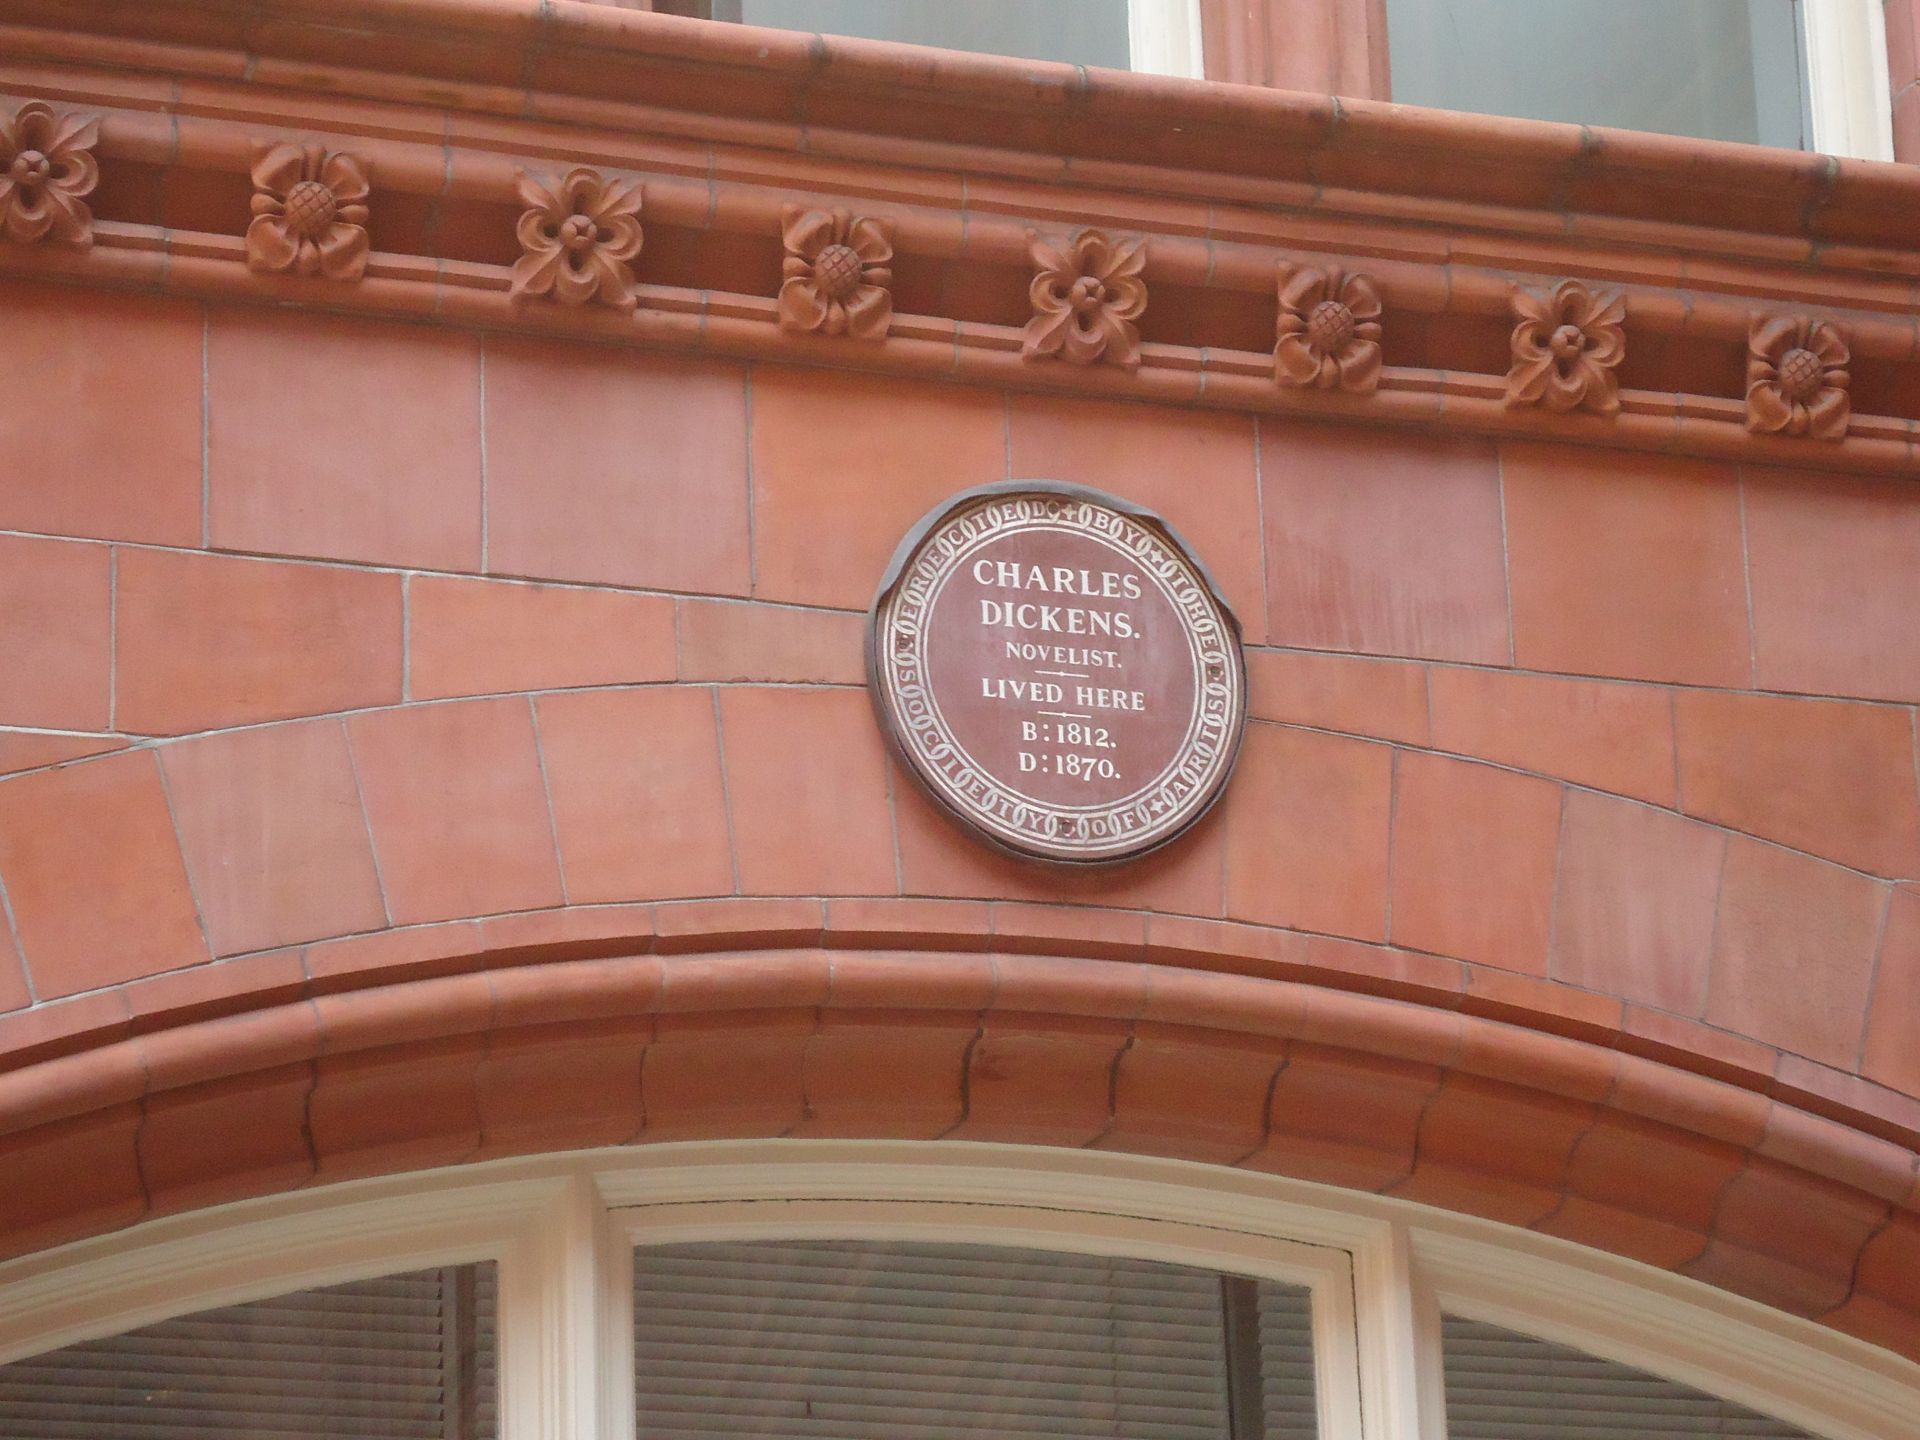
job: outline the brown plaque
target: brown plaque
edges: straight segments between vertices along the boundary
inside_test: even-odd
[[[1085,865],[1129,859],[1167,844],[1194,823],[1219,795],[1234,765],[1244,725],[1246,682],[1238,623],[1198,561],[1159,517],[1099,492],[1049,482],[1017,480],[970,490],[941,505],[912,531],[893,558],[876,597],[868,641],[869,680],[881,725],[902,762],[939,805],[988,842],[1016,854]]]

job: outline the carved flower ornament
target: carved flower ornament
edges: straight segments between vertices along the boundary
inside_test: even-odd
[[[881,340],[888,331],[892,313],[891,226],[879,220],[853,216],[846,209],[823,210],[789,206],[783,211],[784,277],[779,294],[779,324],[787,330]]]
[[[630,263],[640,252],[644,238],[639,218],[643,191],[639,182],[604,178],[589,168],[575,168],[562,177],[542,180],[522,173],[517,192],[526,205],[516,230],[524,252],[511,271],[511,294],[515,300],[547,295],[563,305],[578,306],[595,300],[620,310],[632,309],[637,302]]]
[[[1377,388],[1382,361],[1380,341],[1382,305],[1375,282],[1365,275],[1332,269],[1283,266],[1280,271],[1278,337],[1274,355],[1276,380],[1283,385],[1370,393]]]
[[[1028,360],[1057,356],[1080,366],[1103,361],[1130,368],[1140,364],[1139,335],[1134,323],[1147,307],[1147,287],[1142,277],[1146,256],[1144,239],[1116,242],[1096,230],[1084,229],[1076,233],[1063,252],[1029,231],[1029,254],[1036,271],[1029,288],[1034,313],[1024,330],[1023,354]]]
[[[246,233],[247,263],[254,271],[287,272],[353,282],[363,276],[370,247],[367,230],[369,183],[364,164],[349,154],[325,151],[321,146],[282,144],[257,149],[252,169],[255,192],[251,204],[254,217]]]
[[[1849,348],[1834,325],[1801,317],[1755,317],[1750,321],[1746,426],[1749,431],[1839,440],[1846,434],[1850,412]]]
[[[0,232],[13,241],[32,243],[50,238],[59,243],[84,247],[92,244],[91,211],[82,198],[92,192],[98,180],[98,166],[91,152],[98,139],[98,118],[70,114],[58,115],[46,104],[36,101],[23,104],[10,119],[0,120]]]
[[[1570,278],[1545,291],[1515,287],[1511,306],[1517,322],[1511,336],[1511,367],[1507,376],[1506,397],[1509,406],[1538,405],[1560,413],[1583,409],[1606,415],[1616,414],[1620,407],[1615,369],[1625,356],[1625,296],[1618,290],[1594,291]]]

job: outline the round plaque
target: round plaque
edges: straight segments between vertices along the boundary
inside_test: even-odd
[[[969,490],[938,507],[910,533],[895,555],[876,595],[868,641],[869,680],[881,726],[907,769],[939,805],[988,842],[1018,855],[1093,865],[1132,858],[1171,842],[1207,810],[1230,777],[1244,727],[1246,682],[1238,623],[1198,561],[1158,516],[1099,492],[1050,482],[1014,481]]]

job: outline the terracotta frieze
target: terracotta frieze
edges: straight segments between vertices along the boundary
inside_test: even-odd
[[[639,219],[643,188],[637,183],[608,179],[587,168],[575,168],[562,177],[519,176],[517,192],[525,207],[515,231],[523,252],[511,269],[510,290],[516,300],[545,297],[571,307],[595,301],[622,311],[635,307],[634,275],[629,263],[640,253],[644,238]]]
[[[1513,212],[1481,212],[1477,228],[1447,229],[1387,195],[1349,196],[1383,215],[1346,222],[1221,198],[1204,206],[1085,181],[947,179],[937,170],[829,163],[663,133],[637,139],[591,128],[534,130],[395,106],[372,118],[332,100],[281,99],[270,122],[244,120],[250,90],[200,84],[191,102],[144,99],[131,83],[82,138],[104,165],[88,228],[94,247],[0,246],[0,271],[254,301],[262,298],[740,356],[776,356],[1025,388],[1524,435],[1795,464],[1817,439],[1823,467],[1872,472],[1918,469],[1910,434],[1920,415],[1920,293],[1894,270],[1920,271],[1920,256],[1892,250],[1873,257],[1878,274],[1771,261],[1527,235]],[[1821,385],[1794,405],[1800,362],[1759,355],[1748,393],[1731,384],[1767,316],[1812,312]],[[242,166],[255,182],[254,222],[211,204]],[[155,174],[204,177],[175,187],[165,216],[148,202]],[[68,114],[72,88],[52,84],[35,114]],[[381,204],[378,252],[353,240]],[[671,241],[642,255],[641,195],[650,229]],[[901,309],[901,266],[917,274],[911,311]],[[1874,396],[1875,410],[1842,408],[1833,393]],[[1620,368],[1630,341],[1641,360],[1630,389]],[[90,78],[90,99],[122,82]],[[341,137],[322,148],[300,138],[317,132]],[[317,289],[310,277],[359,283]],[[1505,334],[1499,362],[1484,341]]]
[[[0,119],[0,232],[9,240],[28,244],[46,241],[82,248],[92,242],[92,216],[84,198],[94,190],[99,177],[92,151],[98,140],[98,117],[59,112],[36,100],[21,104],[8,119]]]
[[[1337,269],[1283,266],[1280,273],[1277,342],[1274,356],[1276,378],[1280,385],[1344,390],[1367,395],[1378,388],[1382,363],[1382,304],[1377,287],[1369,276]]]
[[[247,263],[252,270],[317,275],[333,280],[358,281],[364,273],[369,250],[367,199],[370,189],[365,167],[351,155],[324,151],[323,147],[276,144],[257,147],[252,172],[255,193],[252,202],[253,218],[246,231]]]
[[[1800,317],[1755,317],[1749,339],[1746,427],[1755,432],[1810,436],[1822,440],[1840,440],[1847,434],[1850,405],[1849,348],[1833,325]]]
[[[1539,405],[1553,411],[1589,410],[1604,415],[1617,414],[1620,408],[1616,368],[1626,355],[1626,301],[1619,290],[1596,291],[1574,280],[1565,280],[1547,290],[1516,286],[1513,296],[1514,327],[1510,340],[1513,361],[1507,377],[1507,400],[1510,405]]]
[[[784,329],[873,340],[885,337],[892,317],[892,225],[886,221],[854,216],[846,208],[828,210],[788,206],[782,212],[782,238],[785,249],[779,298],[779,322]]]
[[[1106,363],[1134,369],[1141,363],[1139,330],[1135,323],[1146,311],[1148,296],[1143,274],[1147,259],[1144,239],[1114,240],[1096,229],[1082,229],[1064,246],[1057,246],[1035,233],[1029,234],[1029,255],[1035,272],[1028,291],[1034,314],[1024,329],[1022,353],[1029,360],[1057,357],[1076,365]]]

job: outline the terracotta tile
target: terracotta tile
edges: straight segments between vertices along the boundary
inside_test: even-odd
[[[307,986],[303,952],[297,946],[265,953],[217,961],[128,983],[123,992],[136,1035],[268,1008],[277,1010],[304,997]]]
[[[24,958],[38,998],[48,1000],[209,959],[154,755],[130,752],[0,783],[0,882],[6,885]]]
[[[806,1116],[793,1132],[796,1136],[889,1139],[936,1139],[960,1122],[965,1111],[964,1080],[968,1054],[978,1033],[975,1017],[964,1015],[895,1014],[882,1011],[826,1018],[808,1044],[804,1065]]]
[[[1683,1014],[1699,1016],[1705,1003],[1715,907],[1727,838],[1722,833],[1640,804],[1572,790],[1567,796],[1549,972],[1558,980]]]
[[[1114,1075],[1114,1121],[1099,1141],[1099,1147],[1215,1163],[1234,1163],[1260,1148],[1265,1140],[1267,1107],[1274,1076],[1285,1058],[1285,1043],[1264,1037],[1142,1022],[1136,1026],[1133,1041],[1120,1056]]]
[[[126,1037],[130,1028],[130,1012],[125,992],[118,988],[88,993],[71,999],[46,1003],[0,1015],[0,1063],[7,1071],[32,1065],[41,1060],[86,1051],[97,1051]]]
[[[202,308],[194,304],[27,283],[0,286],[0,328],[7,335],[8,407],[0,422],[0,450],[15,481],[0,487],[0,528],[180,545],[198,545],[201,533],[201,396]]]
[[[1535,1225],[1558,1205],[1571,1149],[1592,1124],[1595,1106],[1468,1075],[1449,1076],[1425,1109],[1420,1123],[1417,1158],[1412,1175],[1389,1192],[1397,1196],[1519,1225]]]
[[[337,720],[325,720],[236,731],[168,746],[160,752],[183,849],[215,955],[230,955],[383,926],[385,914],[344,730]]]
[[[708,1015],[710,1019],[722,1012],[788,1010],[813,1012],[826,1005],[831,991],[832,958],[826,950],[759,950],[746,953],[672,957],[662,962],[663,985],[659,1002],[660,1013],[687,1016]]]
[[[398,702],[402,692],[401,580],[397,575],[340,568],[127,549],[118,556],[116,631],[118,728],[136,733],[172,734]]]
[[[820,684],[865,684],[864,646],[866,626],[863,616],[842,612],[802,609],[745,602],[686,600],[679,602],[679,678],[684,681]]]
[[[1608,1100],[1616,1087],[1621,1058],[1614,1049],[1520,1026],[1468,1015],[1462,1019],[1458,1072],[1505,1082],[1518,1087],[1573,1100],[1596,1103]]]
[[[648,1019],[559,1024],[493,1037],[475,1078],[482,1133],[479,1154],[487,1157],[630,1143],[646,1127],[640,1087],[644,1054],[652,1033],[652,1021]]]
[[[1676,698],[1682,805],[1686,812],[1891,878],[1920,875],[1920,790],[1916,789],[1912,717],[1905,709],[1783,697],[1686,692]]]
[[[992,1005],[996,1011],[1019,1012],[1050,1017],[1069,1016],[1132,1021],[1143,1014],[1147,1005],[1149,972],[1142,964],[1058,955],[1001,954],[995,958],[997,982]]]
[[[395,924],[406,924],[560,904],[562,896],[530,708],[524,700],[502,699],[439,704],[359,715],[347,722],[388,905]]]
[[[739,885],[743,892],[778,895],[895,893],[897,886],[886,756],[865,694],[855,690],[738,689],[719,692],[728,806],[732,820]]]
[[[475,1076],[486,1046],[485,1038],[467,1036],[320,1058],[308,1121],[317,1162],[316,1180],[320,1182],[454,1164],[473,1156],[481,1140]]]
[[[0,1137],[0,1256],[26,1254],[129,1225],[144,1217],[148,1210],[134,1147],[142,1116],[140,1105],[124,1103],[78,1119]]]
[[[1287,980],[1301,978],[1307,969],[1308,936],[1295,932],[1232,922],[1153,913],[1147,916],[1147,958],[1151,963],[1193,971],[1220,971],[1242,976]]]
[[[992,909],[992,947],[999,952],[1084,956],[1103,959],[1141,960],[1145,952],[1145,918],[1129,911],[1046,905],[998,903]]]
[[[489,572],[718,594],[746,594],[750,581],[744,374],[734,367],[592,347],[489,339],[485,356]]]
[[[110,668],[111,552],[107,546],[0,536],[0,673],[8,677],[0,692],[0,723],[66,729],[106,729],[111,722]]]
[[[302,1064],[265,1070],[150,1097],[138,1143],[140,1165],[154,1214],[174,1213],[297,1188],[311,1179],[316,1165],[305,1134],[308,1100],[314,1085],[312,1065]]]
[[[1574,1147],[1566,1175],[1567,1201],[1538,1228],[1587,1244],[1604,1243],[1606,1248],[1669,1270],[1697,1258],[1707,1246],[1707,1233],[1723,1191],[1746,1162],[1741,1148],[1632,1116],[1604,1111]]]
[[[610,956],[633,957],[652,950],[655,942],[654,906],[644,903],[614,903],[555,910],[537,910],[490,917],[480,922],[487,968],[494,972],[530,965],[546,966],[568,960]]]
[[[755,594],[766,599],[861,610],[869,606],[888,558],[913,524],[935,504],[958,490],[1002,479],[1007,472],[1003,399],[996,393],[847,374],[759,367],[752,376]]]
[[[1110,1117],[1113,1065],[1127,1039],[1127,1027],[1109,1019],[1029,1016],[997,1013],[989,1017],[972,1052],[967,1075],[967,1117],[947,1138],[1012,1143],[1085,1146],[1104,1133]]]
[[[1254,649],[1247,652],[1250,715],[1258,719],[1423,745],[1428,742],[1428,680],[1425,666],[1341,655]]]
[[[1302,1038],[1317,1044],[1341,1047],[1413,1062],[1451,1068],[1459,1061],[1467,1021],[1460,1015],[1422,1003],[1403,1003],[1381,997],[1324,989],[1311,989],[1301,1033]]]
[[[124,748],[128,741],[111,735],[80,736],[23,732],[0,732],[0,775],[48,766]]]
[[[1920,498],[1906,482],[1812,473],[1797,474],[1755,470],[1746,474],[1747,519],[1758,683],[1761,687],[1910,702],[1920,700],[1920,629],[1912,621],[1920,609]]]
[[[777,1137],[788,1133],[805,1120],[804,1064],[809,1040],[818,1023],[812,1010],[740,1010],[721,1015],[662,1015],[641,1073],[647,1140]]]
[[[1683,1273],[1797,1315],[1820,1315],[1840,1304],[1851,1290],[1856,1262],[1868,1238],[1886,1221],[1887,1204],[1758,1156],[1724,1190],[1715,1219],[1712,1242],[1700,1259],[1685,1267]]]
[[[1372,940],[1385,939],[1393,752],[1384,745],[1265,725],[1249,725],[1236,775],[1223,804],[1226,833],[1226,909],[1234,918]]]
[[[1837,1121],[1855,1131],[1891,1140],[1911,1150],[1915,1136],[1920,1136],[1920,1095],[1875,1082],[1851,1071],[1820,1064],[1795,1055],[1780,1056],[1772,1091],[1774,1098]]]
[[[1711,685],[1746,686],[1751,677],[1739,487],[1733,466],[1624,452],[1509,443],[1502,450],[1516,662],[1525,668]]]
[[[1247,643],[1263,643],[1266,630],[1254,424],[1247,416],[1152,407],[1130,402],[1097,402],[1015,394],[1008,403],[1011,468],[1015,477],[1051,479],[1089,486],[1147,507],[1171,524],[1210,572],[1240,621]]]
[[[1902,887],[1895,891],[1881,942],[1860,1069],[1868,1078],[1915,1096],[1920,1096],[1920,888]]]
[[[1157,964],[1147,972],[1147,997],[1141,1018],[1161,1025],[1203,1028],[1287,1041],[1303,1033],[1311,990],[1305,985],[1250,976],[1187,970]]]
[[[881,1009],[978,1012],[990,1005],[997,987],[993,961],[984,954],[935,954],[906,952],[860,951],[832,953],[828,1009]]]
[[[760,949],[780,945],[819,945],[824,928],[824,906],[819,900],[740,898],[662,904],[656,911],[656,948],[661,954],[734,948]]]
[[[1420,1116],[1442,1080],[1438,1067],[1297,1041],[1290,1047],[1287,1064],[1276,1077],[1270,1101],[1268,1133],[1261,1151],[1242,1162],[1243,1166],[1348,1188],[1378,1191],[1400,1182],[1412,1171]]]
[[[828,903],[825,942],[839,949],[873,947],[954,950],[985,950],[989,945],[990,909],[983,903],[951,900],[846,898],[833,900]]]
[[[1773,1102],[1767,1095],[1633,1054],[1622,1054],[1618,1083],[1608,1103],[1612,1110],[1713,1139],[1746,1150],[1760,1143]]]
[[[1477,441],[1449,441],[1329,427],[1262,423],[1261,456],[1268,572],[1269,641],[1276,644],[1422,658],[1506,664],[1510,653],[1497,464],[1493,446]]]
[[[1650,686],[1436,666],[1431,673],[1434,747],[1670,806],[1675,797],[1675,764],[1670,693]]]
[[[1398,756],[1393,833],[1391,939],[1396,943],[1531,974],[1546,975],[1556,848],[1560,824],[1561,787],[1541,779],[1409,751]]]
[[[1706,1017],[1710,1023],[1825,1063],[1851,1068],[1858,1058],[1875,947],[1887,901],[1885,887],[1833,866],[1737,836],[1729,844],[1716,931]]]
[[[890,771],[898,836],[902,890],[910,894],[1026,899],[1094,905],[1116,905],[1183,914],[1219,915],[1222,894],[1223,802],[1171,845],[1124,866],[1063,868],[1004,855],[965,831],[924,796],[918,785],[896,765]]]
[[[1484,966],[1468,966],[1460,1007],[1463,1012],[1608,1046],[1614,1044],[1623,1026],[1625,1005],[1617,996]]]
[[[1770,1109],[1765,1135],[1755,1153],[1894,1204],[1905,1201],[1916,1188],[1916,1164],[1920,1159],[1909,1145],[1863,1133],[1851,1124],[1825,1118],[1778,1100]]]
[[[459,1035],[477,1035],[489,1029],[496,1008],[490,978],[482,972],[440,977],[430,977],[337,993],[316,995],[309,1007],[321,1036],[321,1050],[330,1055],[363,1052],[379,1047],[397,1047]]]
[[[666,597],[450,577],[416,576],[409,580],[407,600],[409,696],[415,700],[600,685],[625,685],[673,679],[677,669],[674,602]]]
[[[0,1013],[22,1009],[32,1002],[26,983],[25,972],[12,938],[11,928],[5,921],[4,916],[0,916]]]
[[[735,889],[713,699],[705,688],[668,688],[542,696],[537,703],[541,745],[569,898],[573,904],[727,894]]]
[[[1824,1321],[1912,1357],[1920,1353],[1920,1323],[1916,1322],[1915,1297],[1920,1295],[1920,1215],[1910,1210],[1896,1210],[1883,1230],[1868,1241],[1860,1256],[1853,1294],[1845,1309],[1822,1317]]]
[[[1627,1004],[1621,1048],[1628,1053],[1670,1063],[1679,1063],[1727,1084],[1752,1088],[1768,1084],[1780,1057],[1779,1050],[1728,1030],[1631,1003]]]
[[[458,570],[477,568],[481,557],[480,345],[476,337],[451,330],[259,310],[214,310],[208,332],[208,475],[211,539],[216,547]]]
[[[378,932],[309,946],[304,952],[305,963],[315,991],[334,990],[458,972],[475,968],[484,945],[482,928],[477,922],[465,921]]]
[[[650,1016],[658,1011],[664,984],[664,960],[650,956],[616,956],[491,969],[488,978],[493,997],[491,1024],[496,1034],[511,1029]]]
[[[139,1100],[147,1093],[150,1078],[143,1064],[142,1046],[135,1043],[113,1043],[98,1048],[71,1053],[11,1069],[0,1076],[0,1134],[7,1134],[94,1113],[106,1106]]]

